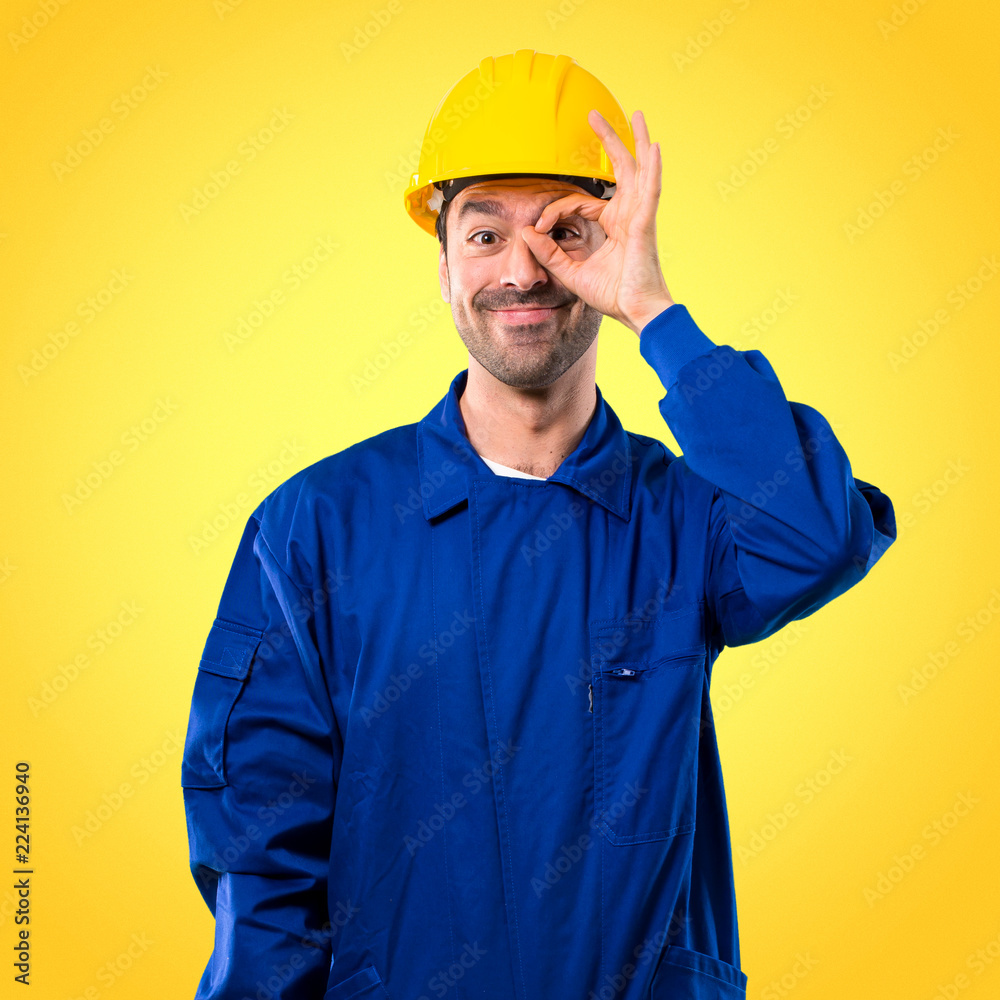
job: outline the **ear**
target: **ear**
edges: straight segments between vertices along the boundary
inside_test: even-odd
[[[443,301],[450,304],[450,277],[444,248],[439,246],[439,280]]]

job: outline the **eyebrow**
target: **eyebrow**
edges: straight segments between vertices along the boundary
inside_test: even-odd
[[[509,208],[499,201],[491,200],[470,199],[463,203],[459,211],[456,224],[460,224],[463,219],[467,214],[474,213],[499,218],[509,222],[512,218],[512,214]],[[581,216],[574,214],[565,216],[565,220],[578,220],[581,225],[587,221]]]
[[[493,200],[477,200],[471,199],[463,203],[459,211],[458,222],[471,212],[503,219],[509,221],[511,217],[509,209],[501,203]]]

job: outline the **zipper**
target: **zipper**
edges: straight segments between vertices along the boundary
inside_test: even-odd
[[[633,669],[625,667],[620,667],[607,671],[610,676],[630,677],[636,675],[637,671]],[[587,712],[593,713],[593,683],[588,684],[589,703]]]

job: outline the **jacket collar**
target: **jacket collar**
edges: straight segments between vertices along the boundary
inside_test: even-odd
[[[470,444],[458,402],[467,382],[468,368],[454,377],[446,394],[417,425],[417,456],[423,513],[427,521],[443,513],[469,497],[470,477],[495,475]],[[632,477],[632,455],[629,436],[597,386],[597,406],[581,440],[547,481],[563,483],[598,503],[625,520],[629,520]]]

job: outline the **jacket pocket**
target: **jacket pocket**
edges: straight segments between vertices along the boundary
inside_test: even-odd
[[[323,1000],[353,1000],[353,998],[372,998],[377,997],[388,998],[388,993],[382,980],[376,968],[372,965],[367,965],[349,977],[329,987],[324,995]]]
[[[593,715],[595,759],[595,823],[610,843],[624,845],[660,841],[694,829],[698,748],[706,652],[702,639],[701,605],[693,605],[654,620],[602,619],[591,624],[591,703]]]
[[[650,1000],[675,1000],[682,997],[686,1000],[745,1000],[747,977],[738,967],[709,955],[672,945],[667,948],[654,975],[649,996]]]
[[[196,676],[181,768],[181,783],[184,788],[212,788],[226,785],[225,762],[225,738],[229,716],[241,692],[255,654],[264,634],[262,630],[255,629],[217,617],[210,629]]]

